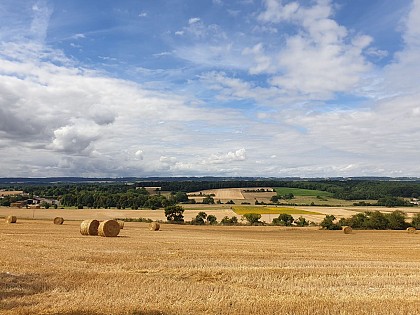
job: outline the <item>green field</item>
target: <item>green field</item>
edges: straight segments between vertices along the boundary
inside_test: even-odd
[[[280,196],[292,193],[295,196],[312,196],[317,197],[315,196],[326,197],[332,197],[332,193],[324,191],[294,188],[284,187],[276,187],[274,188],[278,195]]]
[[[296,208],[286,207],[269,207],[247,206],[234,206],[233,205],[232,210],[239,215],[243,215],[247,213],[270,214],[281,214],[281,213],[293,215],[293,214],[302,215],[322,215],[321,213],[310,211],[308,211]]]

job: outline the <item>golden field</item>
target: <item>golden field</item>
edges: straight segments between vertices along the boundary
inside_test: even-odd
[[[95,236],[82,236],[79,231],[80,221],[65,221],[63,225],[54,225],[51,220],[18,220],[17,224],[0,223],[0,314],[252,314],[420,314],[420,233],[410,235],[404,231],[359,231],[346,235],[340,231],[322,231],[315,228],[254,227],[246,226],[223,227],[217,226],[162,225],[161,231],[151,232],[144,223],[127,222],[117,238],[106,238]]]

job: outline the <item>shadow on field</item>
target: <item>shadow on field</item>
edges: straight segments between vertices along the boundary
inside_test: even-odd
[[[8,273],[0,273],[0,309],[9,310],[19,306],[28,305],[23,302],[19,303],[14,302],[12,303],[6,300],[16,298],[32,295],[43,292],[47,289],[46,283],[40,279],[39,275],[26,274],[20,275]]]

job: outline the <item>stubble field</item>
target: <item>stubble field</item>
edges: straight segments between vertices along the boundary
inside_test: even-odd
[[[15,224],[0,223],[0,314],[245,314],[420,314],[420,234],[408,234],[403,231],[358,231],[348,236],[339,231],[322,231],[312,228],[192,226],[163,225],[161,231],[152,232],[147,229],[147,224],[128,222],[117,238],[106,238],[79,235],[80,221],[67,221],[61,226],[52,224],[51,220],[20,220]]]

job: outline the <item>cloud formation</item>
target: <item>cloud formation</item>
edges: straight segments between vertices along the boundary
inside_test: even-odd
[[[156,38],[162,36],[164,44],[149,52],[151,60],[159,60],[159,65],[132,64],[118,56],[111,58],[102,53],[97,56],[97,63],[86,62],[93,56],[83,58],[48,43],[49,26],[54,15],[47,2],[38,1],[21,7],[31,18],[27,21],[20,20],[2,28],[0,50],[0,158],[2,165],[0,176],[160,176],[204,175],[243,176],[350,176],[369,175],[392,176],[420,176],[418,160],[420,136],[418,122],[420,115],[420,89],[417,83],[420,70],[420,0],[414,0],[407,16],[403,17],[402,47],[392,57],[383,49],[374,47],[375,38],[344,26],[335,18],[335,2],[324,0],[310,2],[265,0],[260,8],[254,3],[241,3],[243,12],[255,8],[246,16],[248,30],[236,29],[209,17],[196,15],[184,17],[170,31],[154,34]],[[73,29],[62,37],[82,42],[79,50],[88,49],[88,42],[95,42],[94,32]],[[135,10],[136,24],[153,19],[154,10]],[[239,18],[226,11],[240,9],[227,2],[213,1],[216,10],[225,10],[232,19]],[[3,9],[0,3],[0,12],[11,22],[17,17]],[[372,59],[389,60],[387,64],[373,63]],[[138,12],[147,12],[141,20]],[[164,64],[175,59],[178,63]]]

